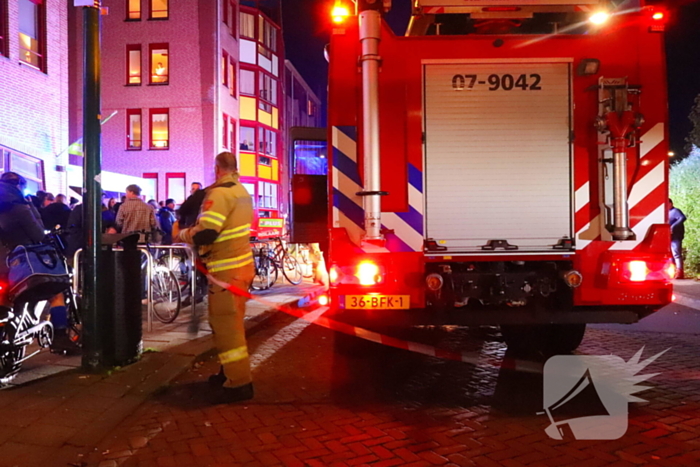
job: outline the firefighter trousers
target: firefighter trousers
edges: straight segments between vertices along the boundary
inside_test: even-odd
[[[218,354],[219,359],[223,367],[226,380],[223,387],[236,387],[245,385],[252,382],[250,365],[244,325],[245,307],[247,298],[233,293],[214,283],[210,283],[208,298],[209,322],[213,332],[214,341]],[[212,274],[218,280],[229,284],[244,291],[248,291],[254,276],[254,265],[250,264],[239,268],[216,272]]]

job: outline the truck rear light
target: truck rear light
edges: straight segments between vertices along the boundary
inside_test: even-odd
[[[430,273],[426,278],[426,284],[429,290],[436,292],[442,288],[444,282],[442,276],[436,273]]]
[[[329,272],[329,281],[331,286],[348,285],[374,286],[385,282],[385,268],[370,260],[363,260],[355,265],[343,266],[336,264],[331,265]]]
[[[664,10],[653,7],[649,8],[649,16],[650,32],[663,32],[668,22],[668,13]]]
[[[370,261],[363,261],[357,265],[355,276],[359,281],[359,285],[370,286],[383,282],[383,275],[380,267],[376,264]]]
[[[611,15],[606,11],[600,11],[593,13],[589,18],[589,20],[592,24],[597,25],[601,25],[605,23],[610,19]]]
[[[337,24],[340,24],[346,21],[351,14],[349,7],[341,2],[336,2],[331,11],[332,21]]]
[[[564,274],[563,278],[567,285],[572,288],[575,288],[580,286],[582,282],[582,276],[580,272],[573,270],[575,271],[569,271]]]
[[[318,302],[320,306],[327,306],[330,302],[328,295],[323,294],[318,297]]]
[[[623,262],[620,269],[620,280],[628,282],[645,282],[656,281],[667,282],[673,279],[675,275],[676,269],[675,265],[671,259],[661,261],[645,260],[632,260]]]

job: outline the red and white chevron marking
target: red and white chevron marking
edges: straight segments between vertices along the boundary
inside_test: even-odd
[[[641,136],[639,175],[631,190],[628,201],[632,229],[637,237],[637,241],[617,242],[610,246],[610,250],[631,250],[636,248],[644,238],[650,226],[654,224],[661,224],[665,222],[665,199],[663,195],[666,179],[666,161],[646,157],[665,140],[664,123],[658,123]],[[576,238],[578,250],[583,250],[592,242],[601,239],[602,223],[605,217],[602,213],[591,218],[590,191],[590,180],[576,180],[580,184],[575,191],[575,224],[577,228]]]

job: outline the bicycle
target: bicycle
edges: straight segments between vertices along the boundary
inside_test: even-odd
[[[140,231],[136,233],[144,234],[146,240],[145,247],[153,261],[150,277],[148,275],[148,257],[143,257],[141,265],[142,275],[150,282],[153,311],[156,318],[161,322],[165,324],[172,323],[178,316],[182,307],[182,293],[177,275],[170,268],[166,258],[166,255],[151,247],[148,241],[152,233],[147,231]]]
[[[263,244],[258,248],[253,247],[253,251],[255,266],[255,275],[250,289],[257,291],[267,290],[273,286],[277,280],[278,276],[278,269],[275,263],[271,257],[267,245]]]
[[[206,278],[198,271],[196,271],[196,286],[193,294],[191,290],[191,277],[193,265],[187,252],[185,247],[176,250],[169,249],[160,256],[159,263],[164,264],[174,273],[178,280],[183,301],[183,306],[187,306],[194,297],[197,303],[201,302],[206,295],[207,291],[207,287]]]
[[[304,276],[301,266],[295,257],[289,253],[281,237],[276,237],[272,239],[275,243],[275,247],[270,253],[270,257],[277,268],[281,270],[285,278],[293,285],[299,285],[302,281]]]

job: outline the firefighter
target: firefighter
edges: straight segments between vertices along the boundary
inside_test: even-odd
[[[215,163],[216,182],[208,188],[196,225],[180,231],[179,240],[197,246],[200,256],[214,280],[209,283],[209,321],[214,334],[214,341],[222,367],[220,374],[210,377],[212,402],[220,403],[247,400],[253,398],[253,389],[247,345],[245,337],[244,320],[246,298],[232,293],[222,287],[223,283],[230,284],[247,293],[254,276],[254,261],[249,241],[251,223],[253,215],[252,199],[239,180],[236,157],[230,152],[222,152],[216,156]]]

